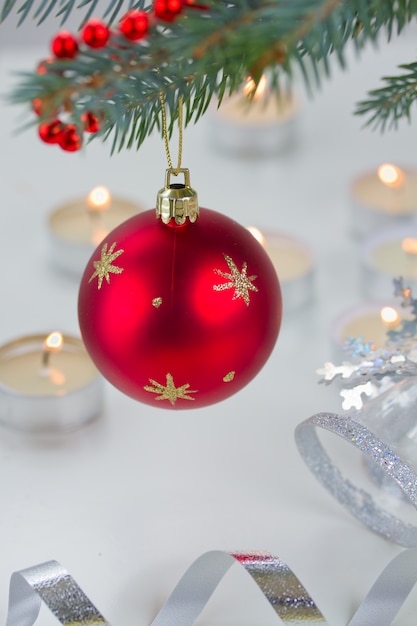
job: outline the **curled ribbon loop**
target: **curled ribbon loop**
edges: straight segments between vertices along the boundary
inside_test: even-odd
[[[48,607],[63,626],[79,624],[86,626],[109,626],[105,619],[88,598],[69,573],[57,561],[51,561],[16,572],[12,575],[10,583],[9,604],[6,626],[33,626],[38,616],[42,601]]]
[[[388,564],[372,587],[367,596],[347,626],[390,626],[410,593],[417,582],[417,548],[412,548],[401,552]]]
[[[236,554],[219,551],[211,551],[200,556],[187,570],[150,626],[192,626],[211,597],[216,588],[232,565],[238,563],[245,569],[260,589],[282,623],[291,626],[313,624],[327,626],[327,622],[304,587],[289,567],[277,557],[267,553],[255,552]],[[55,561],[51,561],[14,573],[11,578],[7,626],[32,626],[37,618],[42,600],[62,625],[111,626],[104,618],[65,569]],[[348,626],[390,626],[417,581],[417,548],[405,550],[395,557],[382,572]]]
[[[219,551],[211,551],[199,557],[185,573],[153,622],[151,626],[192,626],[224,576],[233,564],[237,562],[247,571],[284,624],[315,624],[325,626],[327,622],[304,587],[288,566],[277,557],[267,553],[256,552],[236,554]]]
[[[341,437],[364,453],[369,459],[398,485],[406,499],[417,509],[417,476],[414,470],[372,432],[349,417],[344,417],[331,413],[318,413],[297,426],[295,433],[295,437],[298,448],[304,460],[318,480],[335,498],[357,518],[373,530],[389,540],[405,547],[417,547],[417,526],[406,523],[379,506],[368,492],[353,485],[339,470],[330,459],[317,435],[317,427],[329,431]]]

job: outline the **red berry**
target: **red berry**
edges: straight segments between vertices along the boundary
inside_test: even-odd
[[[46,123],[47,122],[39,124],[38,132],[40,139],[44,142],[50,144],[58,143],[65,127],[59,119],[55,119],[50,122]]]
[[[73,58],[77,55],[78,51],[78,44],[76,38],[70,33],[66,31],[60,31],[52,40],[51,45],[51,49],[55,56],[60,59],[69,58]]]
[[[122,17],[119,24],[119,30],[126,38],[132,41],[137,41],[143,38],[148,34],[149,26],[149,15],[147,12],[138,10],[131,10]]]
[[[32,100],[32,108],[35,114],[39,116],[42,114],[44,107],[44,103],[42,99],[40,98],[36,98]]]
[[[82,114],[81,118],[85,132],[92,133],[97,133],[100,129],[100,121],[98,116],[88,110],[86,113]]]
[[[208,10],[209,7],[207,5],[201,4],[197,2],[194,0],[183,0],[183,5],[190,8],[193,8],[204,11]]]
[[[87,22],[82,31],[81,36],[85,44],[92,48],[97,49],[105,47],[110,37],[110,30],[105,23],[100,20],[96,19],[92,19]]]
[[[50,118],[54,117],[58,115],[58,109],[56,108],[51,109],[50,102],[49,98],[45,97],[45,99],[40,98],[36,98],[32,100],[32,109],[36,115],[40,116],[46,115]]]
[[[181,0],[154,0],[154,12],[157,17],[162,20],[168,22],[172,22],[179,14],[182,10],[182,4],[183,4]]]
[[[48,66],[55,60],[52,58],[46,58],[39,62],[39,63],[36,70],[37,73],[42,75],[48,73],[49,69]]]
[[[61,148],[66,151],[71,152],[77,151],[81,148],[82,144],[82,136],[79,134],[77,126],[73,124],[67,124],[64,128],[58,139],[58,143]]]

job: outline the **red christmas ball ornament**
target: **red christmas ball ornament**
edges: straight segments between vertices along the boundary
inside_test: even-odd
[[[40,139],[44,142],[48,144],[52,144],[59,143],[60,140],[65,127],[63,123],[59,119],[55,119],[50,122],[44,122],[39,125],[38,132]]]
[[[87,22],[82,30],[81,37],[84,43],[88,46],[94,49],[99,49],[105,47],[110,37],[110,30],[105,23],[98,19],[92,19]]]
[[[175,20],[177,16],[181,13],[183,6],[182,0],[154,0],[153,8],[156,17],[162,20],[167,22],[171,22]]]
[[[78,44],[76,39],[70,32],[66,31],[60,31],[52,40],[51,45],[51,49],[56,58],[63,59],[72,59],[77,55],[78,51]]]
[[[281,293],[275,270],[267,254],[250,232],[228,217],[208,209],[201,209],[197,220],[197,199],[187,180],[187,170],[183,170],[186,185],[168,185],[159,193],[157,203],[157,218],[154,210],[145,211],[125,222],[110,233],[91,256],[81,281],[78,307],[80,328],[85,345],[97,367],[110,382],[125,394],[152,406],[170,409],[192,409],[212,404],[231,396],[247,384],[261,369],[274,347],[280,327],[282,310]]]
[[[79,133],[77,126],[74,124],[66,124],[63,129],[58,139],[58,144],[64,151],[71,152],[77,151],[81,148],[83,141],[82,137]]]
[[[143,38],[148,34],[149,26],[149,15],[147,12],[138,10],[131,10],[121,18],[119,25],[119,29],[125,38],[132,41],[137,41]]]

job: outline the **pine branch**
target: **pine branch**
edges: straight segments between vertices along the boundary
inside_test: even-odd
[[[205,0],[206,11],[186,7],[173,23],[155,22],[145,39],[135,44],[118,34],[112,37],[106,48],[98,50],[83,47],[74,59],[55,60],[49,64],[46,75],[35,72],[21,74],[19,82],[10,97],[12,102],[29,104],[35,100],[42,100],[43,119],[50,119],[56,110],[65,112],[65,116],[81,128],[83,115],[88,111],[97,114],[103,121],[99,135],[105,140],[112,139],[112,150],[139,146],[160,122],[160,91],[164,93],[172,128],[178,114],[179,96],[185,102],[185,124],[195,122],[203,115],[214,97],[221,103],[223,97],[236,91],[250,75],[257,81],[264,72],[270,75],[273,93],[279,93],[283,77],[291,77],[295,67],[299,67],[309,90],[319,85],[323,71],[329,76],[332,56],[344,67],[346,45],[352,41],[359,50],[369,41],[375,41],[382,30],[389,38],[394,30],[400,31],[417,13],[417,0],[241,0],[234,2],[223,0]],[[72,0],[25,0],[18,8],[23,20],[30,14],[42,21],[52,10],[66,18],[76,8],[94,10],[97,0],[83,0],[79,6]],[[126,9],[125,0],[109,0],[105,13],[110,24]],[[1,14],[3,19],[14,9],[20,0],[6,0]],[[152,3],[138,0],[133,6],[152,12]],[[411,79],[408,83],[408,103],[416,97]],[[397,112],[409,112],[403,98]],[[372,110],[362,102],[358,112],[366,113]],[[393,98],[401,83],[392,81]]]
[[[82,0],[78,3],[74,0],[39,0],[38,4],[35,0],[25,0],[17,8],[18,0],[5,0],[4,4],[0,13],[0,22],[4,21],[14,8],[19,16],[20,14],[19,25],[23,23],[28,17],[32,17],[38,25],[50,16],[61,17],[61,24],[64,24],[74,10],[85,9],[82,19],[80,19],[80,25],[86,21],[96,10],[99,0]],[[130,8],[130,2],[123,0],[109,0],[107,7],[101,12],[102,16],[108,18],[109,22],[114,21],[121,12]],[[136,0],[134,7],[142,9],[145,4],[145,0]]]
[[[399,75],[383,77],[385,86],[368,92],[368,98],[358,103],[355,113],[358,115],[366,115],[368,118],[366,125],[376,129],[397,128],[400,120],[405,119],[411,122],[411,109],[413,105],[417,100],[417,62],[408,64],[400,65],[398,69],[406,71]]]

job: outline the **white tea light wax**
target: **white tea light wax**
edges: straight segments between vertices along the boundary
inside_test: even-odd
[[[265,249],[275,268],[280,282],[283,300],[284,312],[293,311],[305,305],[313,299],[314,291],[314,255],[309,246],[301,240],[286,234],[266,231],[251,226],[247,228]]]
[[[254,82],[249,78],[243,90],[223,100],[219,108],[211,113],[210,139],[215,147],[223,152],[245,157],[264,157],[284,152],[290,148],[295,138],[296,121],[298,114],[298,104],[292,92],[283,90],[279,96],[269,93],[266,76],[262,76],[254,94],[251,93],[255,88]]]
[[[126,220],[139,213],[142,209],[138,204],[119,197],[112,197],[110,193],[106,187],[99,186],[92,189],[85,199],[79,199],[63,204],[49,215],[50,251],[54,266],[78,276],[82,274],[91,255],[102,240],[106,237],[109,232]]]
[[[399,226],[382,230],[365,240],[362,245],[360,252],[362,271],[362,283],[364,294],[377,298],[391,296],[393,292],[393,278],[402,277],[406,287],[410,287],[413,291],[417,290],[417,225]]]
[[[346,310],[333,321],[331,328],[331,336],[335,357],[339,359],[342,354],[346,357],[344,349],[347,340],[352,339],[360,339],[364,344],[371,343],[374,350],[385,347],[388,337],[389,330],[398,330],[402,321],[406,316],[405,312],[399,307],[398,303],[389,303],[383,302],[369,302],[354,306]]]
[[[74,429],[98,416],[103,406],[102,379],[86,351],[81,339],[54,331],[48,335],[40,334],[25,336],[11,341],[0,347],[0,422],[19,430],[34,432],[56,432]]]
[[[380,165],[377,169],[358,176],[351,184],[352,228],[355,234],[361,237],[391,224],[406,223],[416,219],[417,213],[417,169],[403,168],[387,163]]]

